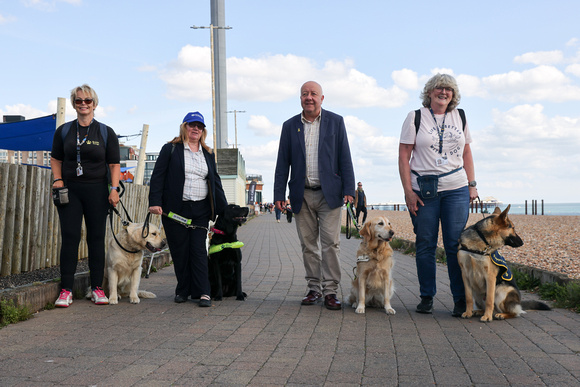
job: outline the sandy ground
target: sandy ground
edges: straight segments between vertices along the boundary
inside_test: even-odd
[[[501,251],[506,260],[521,264],[567,275],[569,278],[580,279],[580,216],[526,215],[510,215],[509,217],[515,225],[516,232],[524,241],[524,245],[519,248],[504,247]],[[414,241],[415,237],[409,214],[405,211],[390,211],[368,210],[368,218],[380,215],[386,216],[392,222],[396,237],[407,240]],[[482,214],[470,214],[468,226],[482,219]],[[441,235],[439,241],[439,246],[443,247]]]

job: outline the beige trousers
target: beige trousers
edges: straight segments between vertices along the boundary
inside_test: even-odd
[[[301,211],[295,215],[297,230],[301,245],[308,289],[320,292],[325,296],[337,293],[341,277],[339,254],[341,211],[340,207],[331,209],[328,205],[321,190],[313,191],[306,188]]]

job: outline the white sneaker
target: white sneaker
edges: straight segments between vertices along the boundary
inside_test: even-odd
[[[73,297],[72,292],[69,291],[65,289],[62,289],[58,298],[55,302],[55,307],[60,307],[65,308],[69,306],[73,301]]]
[[[92,293],[91,301],[92,301],[97,305],[108,305],[109,301],[101,287],[98,287],[93,290],[92,291],[91,295]]]

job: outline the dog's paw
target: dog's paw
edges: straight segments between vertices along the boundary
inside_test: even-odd
[[[357,303],[355,302],[354,301],[351,305],[353,309],[356,309],[357,307]]]
[[[467,319],[471,318],[473,314],[472,312],[464,312],[461,316],[462,318]]]
[[[494,319],[499,320],[504,320],[505,318],[503,314],[497,313],[499,314],[495,314],[494,317]]]
[[[236,300],[241,301],[245,301],[246,297],[247,299],[247,295],[244,291],[242,294],[236,297]]]
[[[355,313],[360,314],[364,314],[365,312],[365,306],[363,305],[361,305],[356,308]]]
[[[385,310],[387,314],[394,315],[396,314],[396,312],[393,308],[389,306],[390,307],[385,307]]]
[[[480,320],[482,322],[491,322],[493,320],[493,316],[491,316],[483,315]]]
[[[109,305],[117,305],[118,303],[118,299],[116,298],[109,298]]]
[[[140,303],[140,301],[139,297],[130,297],[130,303],[132,304],[136,304]]]

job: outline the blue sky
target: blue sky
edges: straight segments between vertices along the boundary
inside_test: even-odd
[[[509,204],[535,199],[550,202],[579,202],[580,182],[580,31],[578,24],[580,1],[386,1],[307,1],[225,0],[227,33],[228,110],[245,110],[237,116],[238,144],[246,163],[247,173],[264,175],[264,200],[272,200],[273,174],[281,125],[288,118],[300,112],[299,88],[307,79],[321,83],[325,96],[323,107],[342,115],[347,125],[357,181],[362,181],[370,203],[404,201],[397,165],[398,142],[402,124],[408,112],[420,107],[419,93],[427,79],[436,72],[448,72],[457,78],[472,135],[476,174],[480,197],[493,196]],[[71,88],[87,82],[98,92],[100,101],[95,118],[111,126],[120,135],[138,134],[145,123],[150,125],[147,151],[156,151],[176,135],[183,116],[189,111],[201,111],[211,129],[211,87],[209,30],[192,30],[191,25],[210,25],[210,0],[166,1],[0,0],[0,114],[19,114],[29,118],[55,113],[57,96],[68,98]],[[234,116],[229,114],[229,143],[234,145]],[[67,104],[67,120],[75,117],[71,106]],[[127,143],[139,145],[139,137]]]

